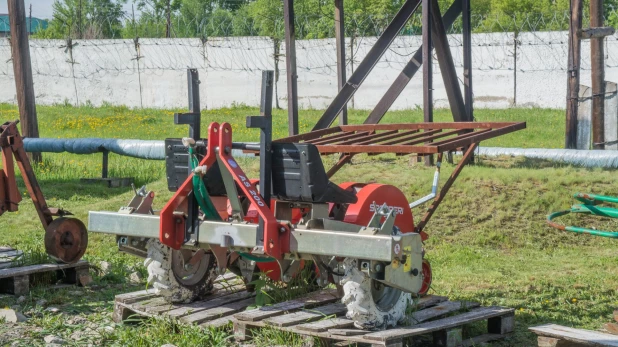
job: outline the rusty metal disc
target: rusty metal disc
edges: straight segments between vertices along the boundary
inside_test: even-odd
[[[88,242],[87,230],[84,224],[79,219],[73,218],[67,218],[61,217],[54,220],[47,228],[45,234],[45,244],[46,252],[52,257],[58,261],[65,263],[74,263],[80,260],[87,248]]]

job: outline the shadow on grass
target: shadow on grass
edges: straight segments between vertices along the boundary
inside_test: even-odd
[[[558,168],[568,168],[570,167],[590,171],[615,171],[615,168],[595,168],[587,167],[556,161],[544,159],[506,156],[492,157],[476,156],[474,165],[482,167],[493,168],[511,168],[530,169],[535,170],[535,169]]]
[[[51,199],[53,198],[61,200],[76,201],[82,200],[86,201],[95,198],[99,198],[104,199],[114,197],[132,191],[132,187],[118,187],[110,188],[105,181],[91,183],[84,182],[79,179],[51,179],[37,180],[46,199]],[[143,182],[143,180],[134,180],[134,184],[136,188],[157,181],[160,177],[154,177],[150,182]],[[18,188],[22,195],[27,192],[25,185],[20,176],[17,179]]]

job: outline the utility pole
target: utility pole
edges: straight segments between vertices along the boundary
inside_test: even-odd
[[[605,149],[604,122],[605,87],[604,54],[604,37],[598,37],[596,38],[591,38],[590,46],[591,50],[591,77],[592,99],[592,137],[593,149]],[[604,26],[603,9],[603,0],[590,0],[590,28],[600,28]]]
[[[295,22],[294,5],[293,0],[283,0],[285,31],[286,53],[287,84],[288,112],[288,132],[289,136],[297,135],[299,133],[298,114],[298,92],[297,81],[298,77],[297,73],[296,56],[296,50],[295,41],[296,37],[295,32]]]
[[[344,0],[334,0],[335,8],[335,26],[337,65],[337,72],[338,90],[340,91],[347,81],[346,76],[345,44],[345,34],[344,11]],[[342,110],[339,116],[339,125],[347,125],[348,121],[347,105]]]
[[[82,26],[83,28],[82,17],[82,0],[79,1],[78,16],[78,35],[79,39],[83,39],[83,33]]]
[[[30,4],[29,7],[29,28],[28,33],[31,34],[29,33],[33,32],[32,21],[32,4]]]
[[[16,89],[17,99],[20,116],[21,132],[23,137],[31,137],[38,138],[39,134],[36,110],[29,46],[28,32],[26,22],[25,7],[24,0],[8,0],[8,5],[11,39],[11,47]],[[31,153],[31,159],[35,162],[40,162],[42,158],[40,153]]]
[[[170,38],[171,36],[171,0],[167,0],[166,13],[166,17],[167,21],[166,26],[166,38]]]
[[[581,53],[581,41],[579,37],[582,27],[582,0],[571,0],[570,4],[571,8],[570,19],[568,63],[568,74],[567,97],[566,117],[565,148],[570,149],[577,149],[577,130],[578,124],[577,120],[579,96],[580,73]]]
[[[422,0],[422,40],[423,44],[422,48],[423,64],[423,96],[424,118],[424,122],[433,122],[433,73],[432,50],[433,46],[432,41],[432,33],[431,2],[435,0]],[[433,165],[433,156],[427,155],[425,158],[425,165],[429,166]]]

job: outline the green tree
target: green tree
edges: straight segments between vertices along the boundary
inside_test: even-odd
[[[37,33],[36,37],[51,38],[72,38],[95,39],[119,37],[122,29],[122,20],[124,15],[122,6],[127,0],[56,0],[53,4],[53,16],[47,29]]]

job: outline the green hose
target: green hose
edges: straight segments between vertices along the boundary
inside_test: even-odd
[[[239,252],[238,252],[240,256],[249,260],[254,261],[258,263],[266,263],[275,261],[275,258],[269,257],[261,257],[255,256],[249,253]]]
[[[212,201],[209,196],[205,185],[203,181],[201,176],[194,174],[192,180],[194,189],[193,189],[195,198],[206,217],[206,219],[211,220],[220,221],[222,220]],[[200,164],[197,158],[194,153],[194,149],[191,147],[189,147],[189,154],[191,158],[191,168],[193,172],[198,165]]]
[[[203,180],[201,176],[194,174],[192,179],[194,190],[194,194],[196,201],[208,220],[223,221],[211,200]],[[248,253],[238,252],[240,256],[249,260],[262,263],[275,261],[275,258],[267,257],[260,257],[252,255]],[[194,152],[194,148],[189,147],[189,154],[191,158],[191,166],[192,172],[200,164]]]
[[[577,200],[583,202],[583,204],[577,204],[572,206],[570,210],[561,211],[550,214],[547,218],[547,222],[550,226],[558,229],[577,233],[581,233],[610,238],[618,238],[618,232],[614,231],[605,231],[573,226],[566,226],[555,222],[554,219],[571,213],[580,213],[611,218],[618,218],[618,209],[606,207],[602,207],[596,206],[602,202],[618,203],[618,198],[609,196],[577,193],[573,196]]]

